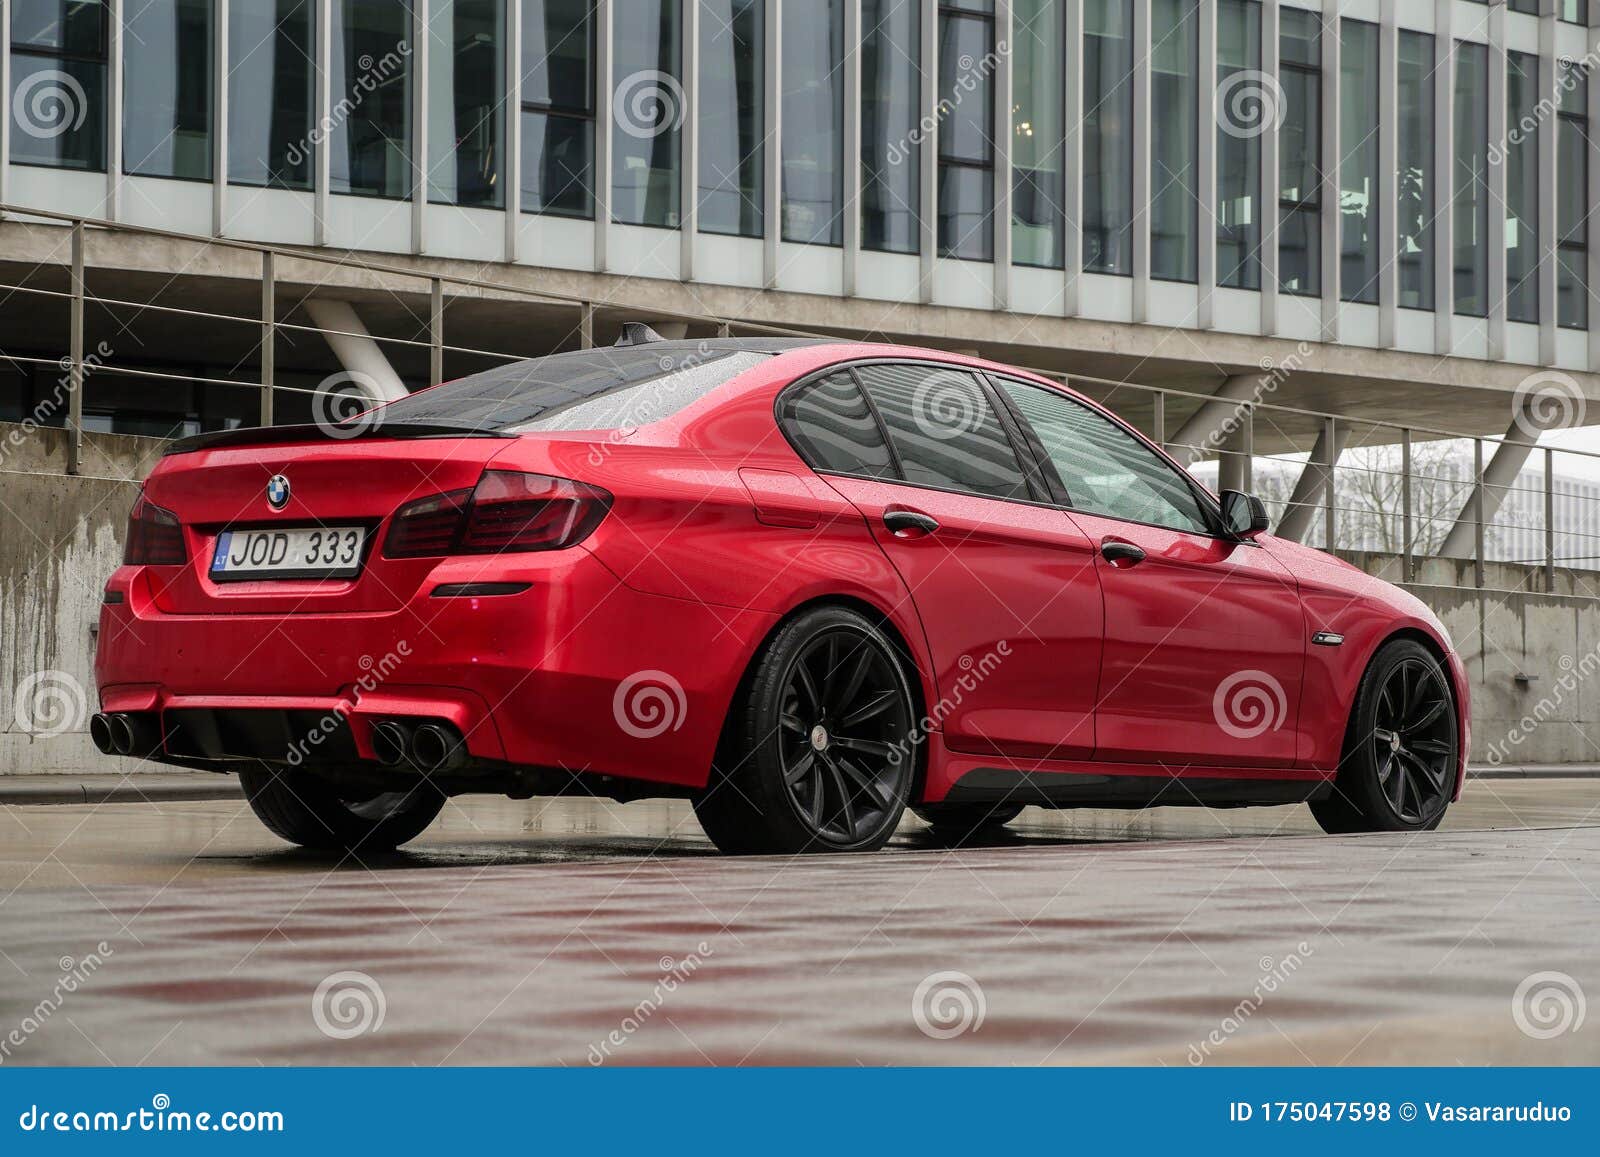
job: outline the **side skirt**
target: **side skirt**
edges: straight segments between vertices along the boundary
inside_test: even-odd
[[[1333,786],[1329,780],[1174,776],[1157,774],[1035,773],[1011,769],[981,767],[964,772],[944,798],[945,802],[1007,802],[1049,807],[1143,808],[1153,806],[1243,807],[1291,804],[1326,798]]]

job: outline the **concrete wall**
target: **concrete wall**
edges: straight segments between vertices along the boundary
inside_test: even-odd
[[[92,664],[101,588],[119,562],[126,517],[141,480],[159,457],[162,441],[124,436],[86,434],[82,476],[66,477],[64,431],[0,424],[0,774],[105,770],[115,766],[93,751],[84,730],[95,706]],[[1542,571],[1495,563],[1485,567],[1485,588],[1476,590],[1472,564],[1437,558],[1423,563],[1412,589],[1440,615],[1467,664],[1474,685],[1475,762],[1511,765],[1600,761],[1600,575],[1558,570],[1555,593],[1545,593]],[[1400,561],[1391,555],[1349,554],[1367,572],[1391,581],[1399,579]],[[137,770],[133,761],[118,761],[124,770]]]
[[[81,476],[65,476],[66,436],[63,430],[0,423],[0,774],[110,770],[86,738],[87,721],[96,704],[91,664],[103,581],[119,566],[126,519],[141,479],[150,471],[164,444],[158,440],[117,435],[85,435]]]

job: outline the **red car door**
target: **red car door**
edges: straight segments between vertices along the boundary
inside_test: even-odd
[[[1126,428],[1060,392],[1005,378],[997,383],[1035,437],[1070,505],[1070,517],[1092,544],[1104,599],[1104,636],[1096,711],[1096,761],[1154,763],[1170,766],[1289,767],[1301,752],[1298,719],[1309,628],[1294,577],[1263,548],[1222,535],[1186,476]]]
[[[868,363],[845,372],[802,387],[787,397],[783,422],[802,451],[832,485],[858,508],[905,582],[925,632],[939,697],[926,711],[953,750],[1018,757],[1087,758],[1094,750],[1093,707],[1100,664],[1101,596],[1093,543],[1031,484],[986,385],[967,372],[921,363]],[[885,429],[890,439],[881,458],[863,444],[880,442]],[[869,411],[857,385],[874,401]]]

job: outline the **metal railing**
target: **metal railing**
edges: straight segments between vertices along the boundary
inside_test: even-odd
[[[365,338],[404,350],[427,351],[428,385],[444,379],[446,355],[508,360],[532,356],[526,351],[496,350],[447,342],[446,317],[451,301],[506,299],[572,311],[566,338],[591,349],[600,317],[681,322],[707,336],[739,334],[874,340],[875,332],[794,328],[738,317],[680,311],[601,296],[581,296],[376,261],[358,255],[195,235],[18,206],[0,205],[0,218],[64,226],[68,235],[62,260],[33,262],[33,273],[58,264],[67,270],[66,290],[35,284],[0,284],[0,292],[64,301],[69,311],[68,354],[59,359],[0,352],[0,362],[62,367],[69,474],[81,472],[84,384],[88,374],[252,389],[259,392],[258,422],[273,424],[275,395],[319,392],[279,383],[275,350],[281,334]],[[1484,587],[1486,563],[1502,562],[1538,568],[1547,591],[1558,589],[1557,569],[1600,573],[1600,453],[1551,447],[1535,448],[1537,484],[1526,485],[1527,470],[1511,486],[1486,483],[1484,460],[1508,439],[1408,424],[1402,425],[1266,401],[1267,387],[1247,401],[1225,401],[1201,391],[1030,368],[1111,405],[1205,480],[1261,491],[1279,527],[1314,545],[1398,555],[1402,582],[1415,582],[1424,559],[1437,556],[1452,526],[1471,526],[1471,551],[1451,555],[1472,564],[1474,585]],[[90,239],[103,233],[162,239],[252,256],[259,264],[259,312],[253,316],[92,294],[87,286],[86,259]],[[154,313],[218,324],[256,327],[256,373],[248,379],[208,377],[122,365],[86,351],[86,311],[92,306]],[[420,335],[366,334],[285,320],[279,294],[299,288],[299,305],[336,285],[338,276],[356,279],[370,292],[372,277],[417,284],[410,296],[426,296]],[[1169,415],[1226,407],[1223,433],[1191,444],[1175,440]],[[1591,493],[1562,491],[1560,462],[1582,462]],[[389,285],[383,289],[399,302],[408,294]],[[1264,424],[1274,448],[1262,452]],[[285,266],[301,267],[303,276],[286,276]]]

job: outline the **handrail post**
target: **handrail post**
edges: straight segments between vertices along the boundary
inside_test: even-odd
[[[1483,438],[1474,438],[1474,468],[1473,513],[1475,538],[1474,555],[1474,576],[1475,586],[1480,589],[1484,587],[1485,536],[1484,513],[1485,507],[1484,496]]]
[[[1166,394],[1164,390],[1156,389],[1153,395],[1152,440],[1163,452],[1168,450],[1166,442]]]
[[[1402,582],[1411,582],[1415,580],[1414,539],[1412,434],[1411,428],[1401,428],[1402,541]]]
[[[275,275],[274,252],[268,249],[262,251],[261,322],[261,342],[260,365],[261,387],[259,417],[259,424],[264,427],[274,425],[275,339],[276,328],[275,305]]]
[[[586,350],[594,348],[594,308],[592,304],[586,302],[581,304],[579,326],[580,349]]]
[[[441,278],[435,277],[431,279],[430,292],[431,303],[430,316],[430,370],[429,385],[436,385],[442,382],[444,377],[444,317],[443,284]]]
[[[1240,474],[1241,486],[1244,492],[1249,493],[1253,491],[1253,458],[1254,454],[1253,443],[1254,405],[1249,403],[1243,407],[1239,451],[1241,455]]]
[[[1324,421],[1325,459],[1325,476],[1324,480],[1325,500],[1324,522],[1325,540],[1324,549],[1330,554],[1334,553],[1337,526],[1335,465],[1338,457],[1336,437],[1336,419],[1330,415]]]
[[[83,414],[82,398],[85,375],[84,355],[85,305],[84,243],[84,222],[80,219],[73,222],[70,245],[71,274],[69,391],[67,422],[67,474],[74,475],[80,473],[82,452]]]
[[[1554,592],[1556,588],[1555,577],[1554,487],[1553,482],[1554,450],[1547,446],[1544,450],[1544,542],[1545,550],[1544,569],[1546,592]]]

